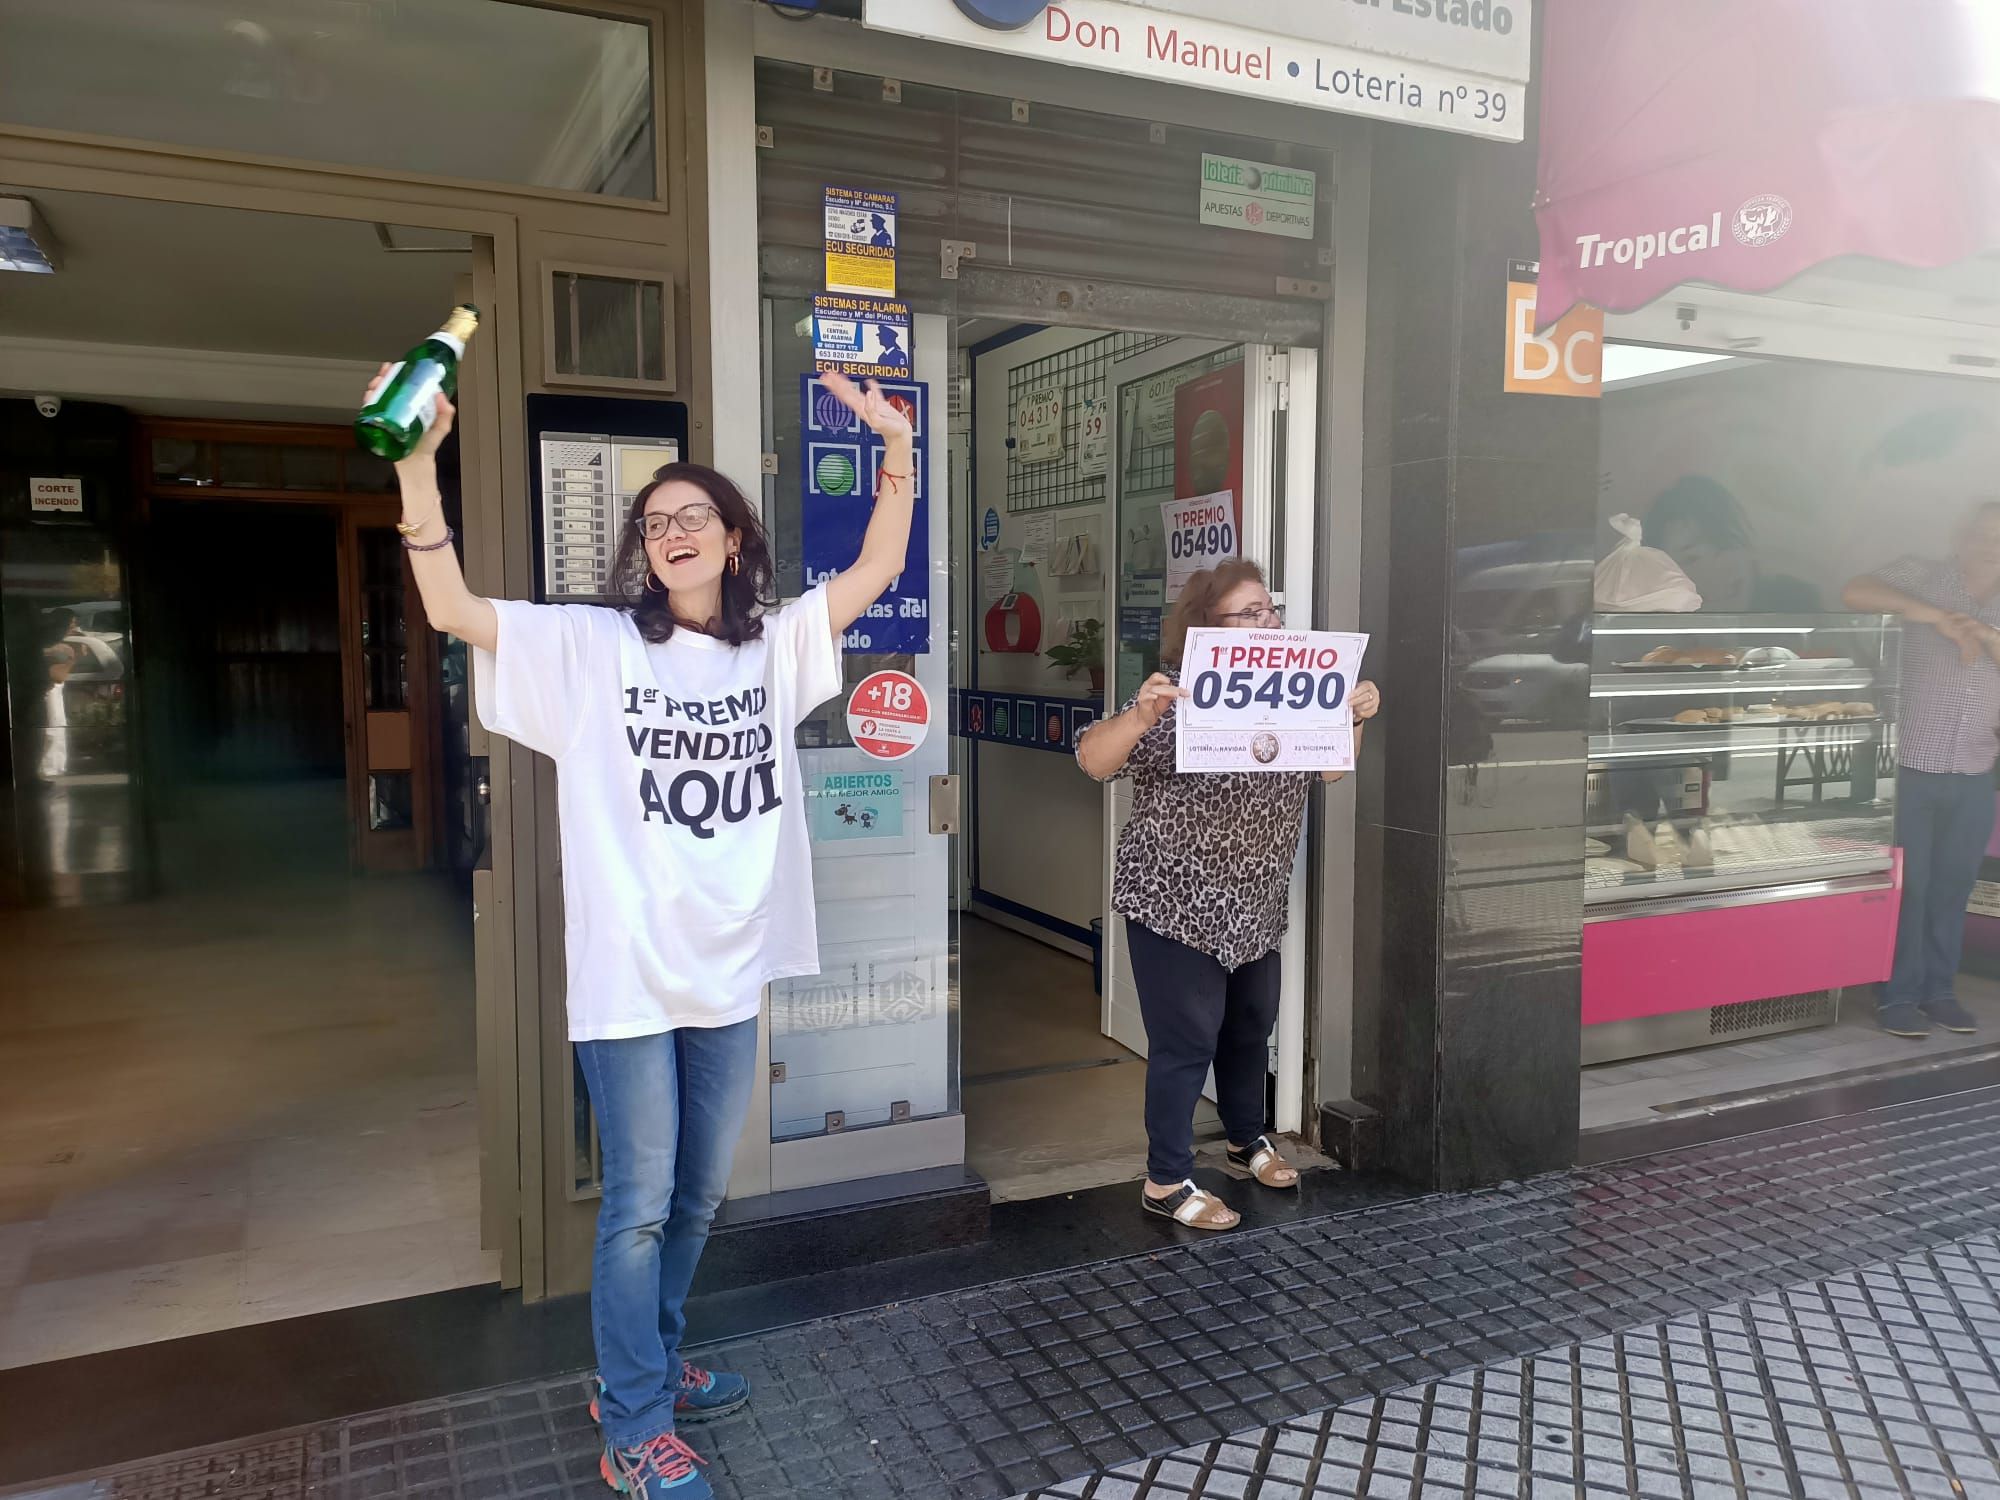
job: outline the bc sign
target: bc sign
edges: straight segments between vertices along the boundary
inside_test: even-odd
[[[1579,303],[1551,327],[1539,333],[1535,332],[1536,284],[1528,280],[1510,279],[1507,290],[1506,368],[1503,385],[1505,392],[1591,398],[1602,394],[1603,314],[1599,309]]]
[[[959,9],[969,18],[979,24],[997,30],[1014,30],[1027,25],[1047,8],[1050,0],[956,0]]]

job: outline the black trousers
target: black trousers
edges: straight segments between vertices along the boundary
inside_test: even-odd
[[[1214,1067],[1219,1112],[1230,1142],[1246,1146],[1265,1130],[1268,1040],[1278,1012],[1282,960],[1276,951],[1230,972],[1215,958],[1128,920],[1124,929],[1149,1047],[1145,1115],[1149,1143],[1148,1175],[1155,1183],[1176,1183],[1188,1177],[1193,1167],[1193,1114],[1210,1066]]]

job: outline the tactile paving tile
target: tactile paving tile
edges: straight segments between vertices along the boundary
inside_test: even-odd
[[[248,1442],[198,1449],[109,1469],[80,1481],[9,1492],[25,1496],[47,1496],[54,1500],[301,1500],[305,1491],[310,1437],[302,1431],[268,1435]],[[4,1414],[0,1414],[0,1436],[5,1436]]]
[[[1747,1300],[2000,1228],[2000,1112],[1990,1091],[1473,1193],[1420,1199],[1245,1233],[1196,1239],[1163,1225],[1159,1251],[863,1312],[707,1348],[701,1361],[748,1375],[756,1395],[746,1411],[688,1432],[719,1495],[734,1497],[1003,1497],[1291,1421],[1310,1413]],[[597,1492],[581,1380],[569,1376],[341,1422],[316,1434],[312,1490],[333,1500],[412,1494],[437,1500]]]
[[[1710,1496],[1770,1497],[1774,1500],[1872,1500],[1877,1497],[1997,1500],[2000,1483],[2000,1240],[1987,1236],[1766,1296],[1499,1364],[1039,1491],[1040,1500],[1478,1500],[1613,1500],[1689,1500]]]
[[[599,1473],[600,1445],[587,1413],[589,1386],[583,1377],[569,1377],[408,1406],[330,1425],[317,1432],[308,1470],[312,1494],[363,1500],[394,1496],[439,1500],[524,1500],[528,1497],[587,1495],[599,1500],[607,1493]]]

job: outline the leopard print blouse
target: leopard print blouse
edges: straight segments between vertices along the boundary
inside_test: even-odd
[[[1174,710],[1170,708],[1139,740],[1119,775],[1133,779],[1133,810],[1120,835],[1113,883],[1112,910],[1152,931],[1215,957],[1229,971],[1277,950],[1286,931],[1289,887],[1313,773],[1177,773]]]

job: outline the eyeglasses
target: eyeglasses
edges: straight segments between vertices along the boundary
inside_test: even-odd
[[[719,513],[714,506],[699,503],[687,505],[676,512],[652,512],[633,519],[632,523],[646,540],[659,540],[675,527],[687,535],[702,532]]]
[[[1263,625],[1281,625],[1284,620],[1284,609],[1279,605],[1257,605],[1238,611],[1221,614],[1217,618],[1220,623],[1241,627]]]

